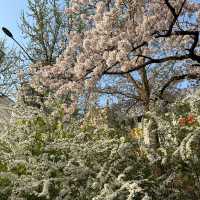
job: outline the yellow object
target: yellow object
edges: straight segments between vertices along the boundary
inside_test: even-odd
[[[138,140],[143,138],[143,130],[140,128],[133,128],[130,133],[129,133],[132,139]]]

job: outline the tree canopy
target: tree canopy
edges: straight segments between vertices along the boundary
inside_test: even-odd
[[[158,98],[163,98],[165,91],[184,79],[195,80],[199,80],[199,67],[200,57],[198,52],[199,46],[199,3],[191,1],[170,1],[166,0],[160,1],[125,1],[73,1],[70,8],[66,9],[67,15],[80,15],[85,25],[84,31],[80,32],[74,31],[69,34],[70,39],[66,49],[59,57],[56,63],[52,66],[47,66],[41,69],[40,73],[36,73],[43,79],[43,84],[57,91],[58,96],[64,94],[68,91],[86,90],[90,93],[95,90],[105,93],[117,94],[123,96],[127,100],[132,99],[137,102],[141,102],[145,109],[149,110],[149,102]],[[102,88],[102,84],[103,76],[112,81],[112,84]]]

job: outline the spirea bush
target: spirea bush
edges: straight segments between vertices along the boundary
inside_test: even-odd
[[[44,115],[41,111],[29,118],[14,119],[8,130],[0,139],[0,199],[21,200],[44,200],[48,199],[57,200],[125,200],[135,200],[164,199],[168,200],[191,199],[199,199],[199,178],[200,174],[199,161],[199,120],[200,112],[199,108],[200,96],[197,92],[196,94],[183,100],[178,101],[171,105],[167,113],[160,113],[158,108],[151,111],[151,115],[155,116],[160,142],[160,146],[156,151],[157,156],[154,163],[149,162],[146,149],[134,138],[129,137],[128,129],[123,129],[118,126],[109,126],[105,124],[109,121],[103,119],[109,116],[101,114],[102,118],[101,120],[97,114],[97,120],[102,121],[98,124],[91,123],[91,115],[86,116],[85,120],[79,120],[74,117],[64,125],[62,120],[64,112],[62,107],[58,108],[56,114]],[[157,173],[155,169],[155,163],[159,163],[160,173]],[[180,119],[185,118],[184,124]]]
[[[112,199],[117,198],[125,197],[129,195],[134,191],[135,194],[146,195],[139,183],[134,183],[134,179],[139,181],[139,177],[150,173],[150,171],[145,169],[145,159],[136,156],[134,149],[134,145],[125,134],[114,128],[102,125],[98,127],[92,126],[90,119],[80,122],[72,119],[65,128],[61,119],[64,112],[59,111],[56,115],[46,116],[40,112],[29,119],[17,119],[4,135],[1,139],[0,186],[0,199],[95,199],[104,199],[111,195]],[[137,171],[145,171],[139,175]],[[110,188],[108,191],[106,184]],[[128,185],[123,186],[124,182]]]

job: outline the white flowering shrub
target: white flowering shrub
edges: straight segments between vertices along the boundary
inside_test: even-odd
[[[106,125],[108,117],[104,112],[96,112],[98,123],[96,125],[91,123],[91,115],[86,116],[85,121],[72,118],[68,122],[67,126],[63,126],[63,108],[58,109],[56,114],[46,115],[39,113],[29,118],[13,120],[13,124],[0,139],[0,199],[21,200],[44,200],[48,199],[57,200],[69,200],[73,199],[82,200],[135,200],[164,199],[169,200],[173,199],[177,200],[182,199],[199,199],[199,178],[200,174],[199,161],[199,120],[200,112],[199,108],[200,96],[197,92],[196,94],[192,96],[171,105],[167,113],[160,113],[158,109],[151,112],[151,115],[155,117],[160,144],[156,151],[157,156],[154,163],[149,161],[146,150],[142,146],[138,145],[137,140],[129,137],[126,129]]]
[[[200,99],[199,89],[194,94],[190,95],[183,99],[177,101],[169,106],[168,112],[164,113],[159,111],[158,107],[154,108],[154,112],[151,113],[155,120],[157,124],[157,132],[159,136],[159,146],[156,153],[155,162],[160,164],[162,172],[160,178],[160,195],[161,199],[199,199],[199,182],[200,170],[199,166],[200,162],[199,157],[200,153],[199,149],[200,141],[200,123],[199,119],[200,113],[199,107]],[[159,199],[158,197],[155,199]]]
[[[144,158],[136,157],[134,150],[134,145],[125,135],[125,133],[120,133],[117,129],[107,127],[102,125],[95,129],[94,127],[88,126],[89,122],[84,122],[80,128],[80,122],[71,120],[66,128],[63,127],[62,118],[63,112],[60,112],[60,118],[51,115],[47,116],[41,113],[36,115],[29,119],[17,119],[13,125],[1,139],[0,170],[0,199],[103,199],[113,194],[113,198],[122,198],[132,194],[133,190],[135,195],[146,195],[139,183],[134,183],[134,179],[139,181],[139,177],[150,173],[150,171],[145,171]],[[105,190],[107,184],[111,190]],[[138,174],[139,169],[145,173]],[[125,182],[126,186],[122,186]]]

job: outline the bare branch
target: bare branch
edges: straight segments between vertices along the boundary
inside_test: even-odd
[[[174,82],[180,81],[185,79],[189,80],[193,79],[195,80],[200,79],[200,74],[194,74],[190,73],[192,74],[184,74],[172,77],[172,78],[165,83],[159,93],[159,98],[163,99],[162,98],[162,97],[166,89]]]

